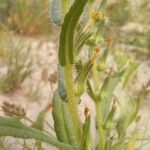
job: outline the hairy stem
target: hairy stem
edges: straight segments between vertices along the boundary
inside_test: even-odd
[[[97,66],[98,65],[94,64],[93,69],[93,75],[94,79],[93,77],[94,83],[94,91],[100,90],[99,89],[99,75],[97,70]]]
[[[106,143],[105,138],[105,130],[103,128],[102,114],[101,113],[100,101],[96,101],[95,106],[96,104],[96,117],[98,129],[99,141],[98,150],[105,150],[105,141]]]
[[[80,118],[79,117],[77,103],[74,96],[73,81],[73,74],[72,70],[73,66],[70,64],[69,64],[64,67],[65,71],[65,83],[67,94],[67,98],[70,111],[70,113],[72,118],[73,124],[74,124],[77,136],[77,137],[79,140],[80,142],[81,140],[82,134]]]

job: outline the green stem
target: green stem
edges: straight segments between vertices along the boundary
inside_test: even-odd
[[[92,77],[94,84],[94,91],[100,90],[99,89],[99,83],[100,79],[99,81],[99,76],[97,68],[97,64],[95,62],[92,68]],[[93,56],[95,52],[93,51],[90,52],[90,57],[92,57]],[[93,50],[94,48],[94,46],[92,46],[89,48]],[[94,38],[94,40],[95,40],[95,39]]]
[[[103,128],[103,124],[101,110],[100,101],[96,101],[95,106],[96,104],[96,118],[97,122],[98,130],[99,139],[98,150],[105,150],[105,145],[106,141],[105,136],[105,130]]]
[[[97,64],[94,64],[92,71],[93,71],[93,75],[94,85],[94,91],[98,91],[99,89],[99,83],[100,79],[99,81],[99,75],[97,69]]]
[[[81,130],[82,128],[78,112],[78,108],[77,103],[74,96],[73,79],[73,66],[70,64],[69,64],[64,67],[65,73],[65,83],[67,95],[68,104],[69,106],[70,112],[75,128],[77,136],[77,137],[79,140],[80,141],[81,141],[82,135],[82,130]]]

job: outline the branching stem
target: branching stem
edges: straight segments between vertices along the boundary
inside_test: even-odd
[[[101,110],[100,101],[96,101],[95,106],[96,104],[96,117],[98,129],[99,141],[98,150],[105,150],[105,141],[106,143],[105,138],[105,130],[103,128],[103,124]]]

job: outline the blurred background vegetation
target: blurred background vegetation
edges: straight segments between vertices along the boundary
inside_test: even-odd
[[[0,0],[0,29],[3,30],[10,30],[23,35],[30,35],[45,34],[50,33],[51,29],[50,19],[49,16],[49,0]]]
[[[150,9],[150,5],[149,0],[133,0],[135,1],[127,0],[110,0],[108,5],[107,7],[106,14],[108,17],[110,23],[111,21],[111,25],[108,25],[110,30],[113,30],[111,34],[115,35],[115,37],[118,37],[118,31],[119,33],[119,37],[116,41],[119,43],[121,43],[129,45],[136,46],[140,48],[146,48],[148,53],[150,50],[150,19],[149,15]],[[51,33],[52,29],[52,24],[50,23],[50,19],[49,15],[50,11],[50,5],[49,0],[0,0],[0,30],[3,31],[13,31],[18,34],[34,36],[37,35],[46,35]],[[121,28],[123,32],[119,32],[120,30]]]

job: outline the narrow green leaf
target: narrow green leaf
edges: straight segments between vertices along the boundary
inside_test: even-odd
[[[100,63],[97,65],[97,67],[98,71],[102,71],[106,69],[107,69],[107,61],[106,63],[107,59],[110,49],[108,46],[104,51],[103,55],[101,56],[103,57],[100,57],[98,62]]]
[[[105,128],[113,129],[112,128],[114,127],[114,123],[113,120],[115,116],[116,111],[116,107],[114,106],[112,106],[112,108],[109,114],[108,115],[107,120],[106,118]]]
[[[52,113],[54,121],[54,126],[57,137],[59,141],[63,142],[68,144],[69,142],[66,131],[63,112],[63,108],[62,104],[63,105],[62,101],[59,96],[58,93],[58,91],[55,91],[53,99],[52,107],[53,105]]]
[[[94,64],[94,62],[96,58],[94,55],[90,60],[86,62],[86,64],[82,66],[82,68],[79,73],[77,77],[76,76],[75,85],[75,92],[76,96],[80,97],[85,91],[87,86],[87,82],[89,74]]]
[[[136,117],[139,111],[140,106],[141,102],[140,98],[138,98],[133,100],[132,99],[127,101],[128,102],[124,103],[124,106],[123,104],[121,111],[122,109],[122,113],[119,120],[117,124],[117,129],[120,136],[123,130],[125,131],[134,120]]]
[[[90,131],[90,127],[91,121],[90,117],[91,116],[87,117],[84,124],[83,125],[83,131],[82,146],[82,150],[91,150],[92,148],[92,141]]]
[[[77,139],[75,131],[75,127],[73,125],[72,120],[71,118],[69,109],[67,103],[60,99],[60,98],[57,91],[56,91],[54,95],[53,102],[53,113],[52,111],[54,120],[54,126],[56,133],[57,137],[60,141],[65,143],[68,144],[72,145],[72,146],[77,148],[78,150],[79,146],[79,141]]]
[[[101,43],[101,41],[102,43],[104,39],[103,38],[101,35],[103,35],[104,28],[105,22],[105,18],[104,18],[99,22],[97,24],[97,29],[95,35],[93,36],[93,40],[90,41],[93,42],[93,45],[97,46],[96,45]]]
[[[114,61],[115,61],[117,66],[117,70],[119,71],[123,70],[126,66],[126,65],[129,60],[128,54],[127,56],[125,53],[124,53],[119,49],[115,49],[113,52]]]
[[[125,139],[127,130],[130,125],[131,124],[132,124],[135,119],[136,118],[139,111],[140,105],[141,100],[138,98],[136,99],[132,99],[127,101],[122,105],[121,110],[122,111],[119,119],[116,126],[118,134],[118,142],[114,145],[112,149],[115,150],[120,150],[124,145],[125,147]]]
[[[123,88],[126,86],[131,75],[132,75],[139,65],[140,64],[135,61],[131,60],[129,63],[128,67],[126,69],[122,78]]]
[[[57,25],[60,25],[61,23],[62,13],[62,9],[61,0],[52,0],[51,5],[51,10],[50,8],[51,12],[50,15],[51,13],[51,18],[53,22]]]
[[[67,103],[63,102],[62,101],[63,105],[62,108],[63,106],[63,111],[65,126],[67,135],[69,142],[70,146],[71,144],[72,146],[77,148],[78,150],[80,146],[80,144],[79,146],[80,141],[78,141],[75,131],[75,128],[72,121],[69,109]]]
[[[68,13],[66,14],[63,25],[62,26],[60,37],[60,41],[59,54],[59,62],[61,66],[65,66],[67,64],[73,64],[74,60],[73,44],[74,38],[74,34],[76,26],[81,14],[83,11],[84,7],[86,4],[87,0],[81,0],[83,1],[77,0],[75,0],[75,1],[71,7]]]
[[[35,124],[35,128],[40,130],[43,131],[44,129],[44,123],[46,112],[47,111],[41,111],[38,116]],[[40,141],[35,142],[37,143],[37,149],[40,150],[41,150],[42,146],[42,142]]]
[[[80,53],[82,48],[88,41],[91,37],[92,35],[92,33],[88,31],[82,31],[82,29],[78,29],[80,30],[77,30],[77,33],[75,37],[74,44],[75,45],[74,50],[75,55],[78,56]]]
[[[88,94],[91,98],[92,100],[96,100],[94,91],[93,90],[92,86],[89,80],[87,82],[87,90]]]
[[[0,116],[0,136],[11,136],[16,138],[29,139],[33,139],[41,141],[52,145],[58,148],[68,150],[72,150],[74,149],[70,146],[65,144],[58,141],[54,138],[45,134],[41,131],[27,126],[23,124],[18,120],[20,119],[14,118],[7,118]]]
[[[110,111],[110,107],[113,95],[113,92],[115,88],[121,79],[121,78],[124,73],[124,71],[123,71],[119,73],[117,73],[117,74],[106,78],[100,91],[99,95],[99,99],[101,102],[101,107],[102,105],[101,111],[102,109],[102,114],[104,121],[107,118]]]
[[[64,67],[63,67],[59,65],[58,65],[57,69],[58,67],[58,90],[60,98],[64,101],[68,100],[67,99],[67,95],[65,87],[64,74]]]

